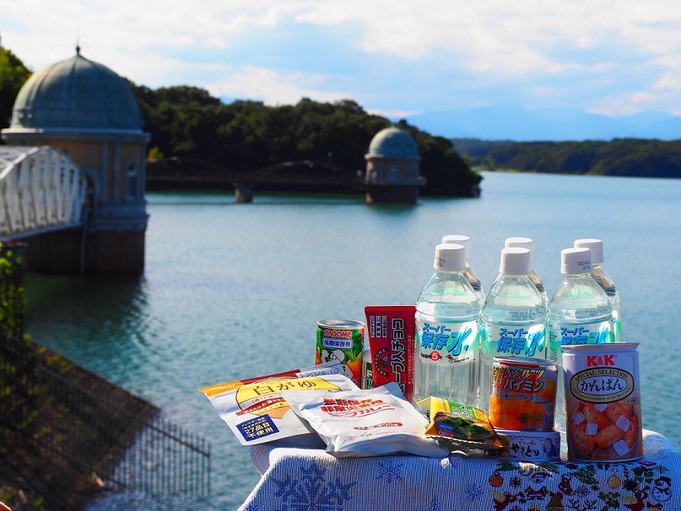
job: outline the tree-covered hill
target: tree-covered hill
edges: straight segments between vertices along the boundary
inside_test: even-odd
[[[609,141],[549,142],[515,142],[509,141],[491,142],[467,139],[453,140],[458,152],[468,160],[470,164],[476,167],[492,170],[511,170],[547,173],[563,173],[642,177],[681,178],[681,140],[663,141],[652,139],[616,139]]]
[[[387,118],[368,113],[352,99],[323,104],[304,97],[296,105],[268,106],[261,102],[240,100],[225,104],[202,89],[188,86],[177,86],[153,90],[130,83],[145,120],[145,130],[151,133],[150,154],[154,158],[166,156],[203,160],[220,165],[230,171],[244,174],[282,162],[308,161],[327,162],[353,175],[363,171],[366,163],[364,158],[373,135],[392,124]],[[454,150],[451,141],[443,137],[433,136],[410,125],[404,120],[396,125],[411,134],[416,141],[421,157],[421,173],[426,179],[426,188],[421,192],[427,195],[466,196],[474,194],[481,178]]]
[[[144,130],[151,134],[149,157],[156,159],[164,156],[198,160],[234,172],[247,173],[282,162],[299,161],[325,162],[355,175],[365,167],[364,156],[372,138],[377,132],[391,124],[387,118],[368,113],[352,99],[324,104],[303,98],[296,105],[268,106],[261,102],[240,100],[226,103],[210,95],[206,90],[187,85],[153,89],[127,81],[139,104],[144,123]],[[427,179],[423,194],[449,196],[466,196],[475,194],[482,177],[469,166],[454,150],[450,140],[431,135],[401,120],[397,125],[414,136],[421,155],[421,174]],[[9,126],[12,106],[19,90],[31,74],[22,61],[7,49],[0,47],[0,129]]]

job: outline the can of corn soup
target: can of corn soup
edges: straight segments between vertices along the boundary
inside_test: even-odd
[[[360,389],[362,384],[362,365],[364,346],[364,338],[365,324],[360,321],[341,319],[318,320],[316,344],[315,365],[336,360],[340,361],[344,369],[344,374],[350,378]]]
[[[566,408],[566,425],[568,458],[573,460],[620,461],[634,460],[643,456],[640,384],[637,343],[606,343],[608,344],[562,345],[562,355]]]

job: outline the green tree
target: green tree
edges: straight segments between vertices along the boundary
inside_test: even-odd
[[[31,71],[10,51],[0,46],[0,128],[5,128],[9,126],[11,121],[12,109],[17,95],[22,86],[31,75]]]

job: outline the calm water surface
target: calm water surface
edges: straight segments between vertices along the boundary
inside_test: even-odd
[[[326,318],[363,319],[363,307],[368,304],[412,304],[432,272],[433,248],[445,234],[469,234],[473,240],[472,266],[487,286],[498,272],[499,252],[507,236],[529,236],[535,239],[535,267],[551,294],[560,281],[560,252],[577,238],[596,237],[604,240],[605,264],[621,295],[623,340],[640,342],[644,427],[661,433],[680,445],[681,431],[674,401],[681,383],[674,326],[678,311],[681,268],[681,180],[669,180],[486,173],[479,199],[421,199],[415,207],[365,205],[362,197],[256,195],[253,204],[236,204],[230,193],[148,193],[150,219],[147,235],[146,269],[142,278],[28,276],[27,331],[41,343],[161,407],[173,422],[212,441],[212,497],[190,505],[193,510],[236,509],[260,478],[251,463],[248,448],[241,446],[198,389],[203,386],[312,364],[317,320]]]

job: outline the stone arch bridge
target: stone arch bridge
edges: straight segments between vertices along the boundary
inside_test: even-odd
[[[277,163],[249,172],[236,172],[226,167],[195,158],[174,157],[148,162],[146,182],[148,190],[189,187],[215,187],[234,188],[236,201],[243,203],[252,202],[255,189],[291,191],[305,191],[355,193],[364,191],[364,173],[359,170],[354,170],[329,162],[310,160],[287,161]]]

